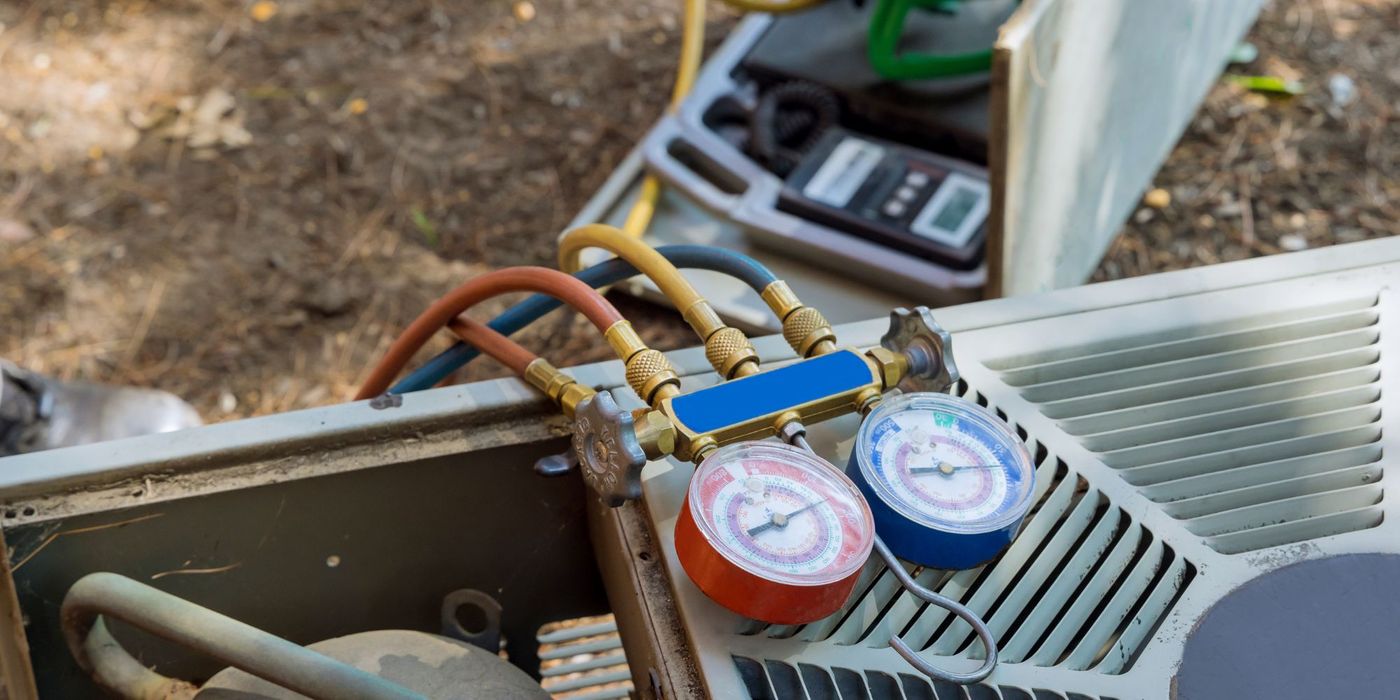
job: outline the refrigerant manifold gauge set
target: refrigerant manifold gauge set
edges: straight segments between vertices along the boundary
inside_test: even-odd
[[[361,399],[429,388],[479,353],[492,355],[550,398],[572,421],[572,453],[540,462],[537,469],[548,476],[578,469],[586,485],[611,507],[643,497],[641,469],[652,460],[671,458],[695,465],[675,527],[675,554],[686,575],[709,599],[744,618],[772,624],[804,624],[835,614],[847,603],[871,555],[878,556],[908,592],[965,620],[983,641],[985,663],[967,674],[934,667],[896,637],[890,645],[918,670],[938,680],[967,684],[984,678],[996,664],[995,640],[973,611],[916,583],[902,562],[938,569],[970,568],[990,560],[1010,543],[1031,503],[1034,467],[1025,445],[1005,423],[982,407],[945,392],[958,380],[949,337],[926,308],[896,309],[879,348],[842,348],[824,317],[757,261],[731,251],[701,246],[651,246],[612,227],[590,224],[561,237],[560,270],[511,267],[474,278],[440,299],[404,332],[361,389]],[[564,302],[594,323],[624,363],[627,383],[648,408],[625,411],[611,393],[583,385],[506,337]],[[722,382],[686,392],[665,355],[645,345],[630,324],[595,290],[641,273],[652,278],[703,340],[707,358]],[[800,359],[776,368],[761,368],[758,354],[742,332],[725,324],[678,270],[697,267],[731,275],[753,288],[782,323],[784,337]],[[852,412],[864,417],[844,471],[813,451],[805,440],[806,426]],[[391,380],[431,335],[446,326],[462,341],[390,388]],[[463,315],[470,307],[495,295],[520,291],[538,292],[487,324]],[[580,252],[589,247],[601,247],[618,257],[580,270]]]

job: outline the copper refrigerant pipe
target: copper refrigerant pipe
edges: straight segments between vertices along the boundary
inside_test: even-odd
[[[116,619],[310,698],[345,700],[423,700],[422,696],[390,681],[139,582],[113,573],[93,573],[82,578],[69,589],[61,608],[62,633],[77,664],[101,686],[125,698],[167,698],[198,690],[190,683],[160,675],[130,655],[109,633],[103,618]]]

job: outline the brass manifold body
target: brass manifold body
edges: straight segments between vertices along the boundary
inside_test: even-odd
[[[850,413],[866,413],[878,403],[885,392],[896,387],[909,369],[903,355],[879,348],[863,352],[853,348],[831,350],[829,355],[841,355],[859,359],[868,375],[863,383],[850,385],[837,392],[811,397],[774,410],[755,412],[718,427],[691,425],[680,396],[667,398],[656,411],[674,428],[673,448],[667,452],[677,458],[698,463],[718,447],[740,441],[753,440],[782,435],[787,426],[812,424]],[[691,396],[713,390],[742,389],[745,378],[695,392]],[[794,365],[768,370],[762,374],[777,376]],[[649,449],[643,444],[649,455],[660,450]]]
[[[790,364],[750,374],[683,394],[675,371],[662,353],[647,349],[630,325],[622,320],[608,329],[606,336],[625,364],[628,383],[651,408],[622,411],[608,391],[593,392],[543,365],[526,376],[574,417],[574,451],[587,482],[613,506],[641,495],[640,472],[646,461],[669,456],[697,463],[724,444],[790,434],[803,426],[850,413],[867,413],[889,391],[899,388],[918,391],[944,391],[958,378],[951,354],[951,336],[937,325],[927,308],[897,309],[891,314],[891,328],[878,346],[867,350],[835,347],[824,320],[807,321],[788,337],[795,347],[805,348],[811,355]],[[794,303],[784,319],[806,308]]]

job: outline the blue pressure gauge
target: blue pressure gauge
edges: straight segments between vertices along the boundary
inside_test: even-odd
[[[933,568],[966,569],[990,560],[1009,544],[1031,504],[1035,468],[1025,444],[1003,421],[982,407],[961,398],[943,394],[917,393],[889,397],[866,418],[858,433],[847,471],[871,506],[877,533],[898,558]]]

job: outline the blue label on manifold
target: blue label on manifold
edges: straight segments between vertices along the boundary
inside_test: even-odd
[[[713,386],[674,398],[671,403],[675,417],[688,428],[698,433],[706,433],[731,425],[772,414],[822,398],[861,388],[871,383],[873,378],[871,369],[862,356],[850,350],[841,350],[786,366]]]

